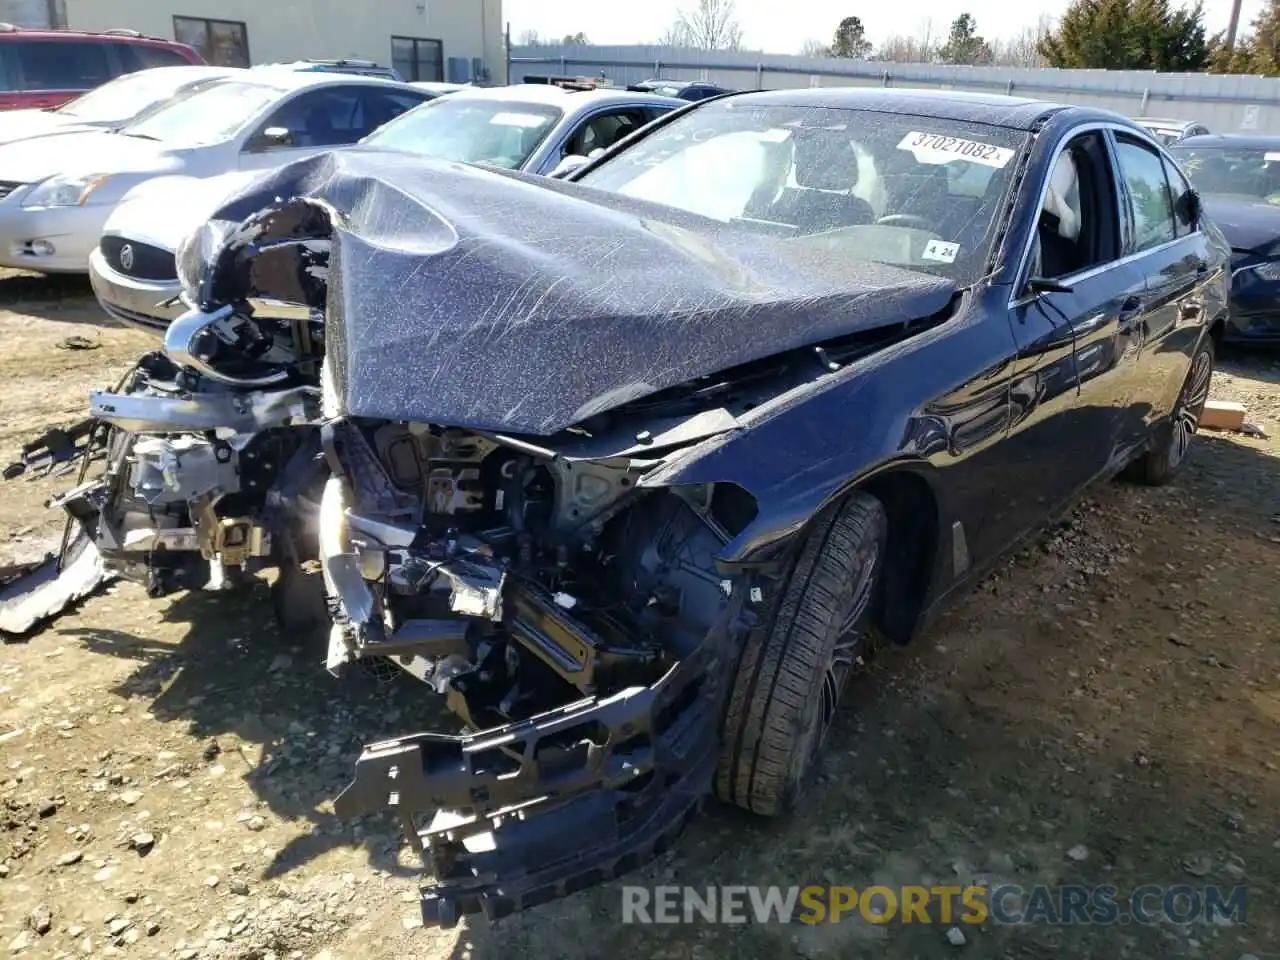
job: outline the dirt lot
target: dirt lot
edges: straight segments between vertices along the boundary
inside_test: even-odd
[[[1159,492],[1110,483],[965,599],[916,648],[886,653],[848,695],[820,781],[801,816],[769,825],[713,804],[671,854],[632,883],[741,884],[997,882],[1248,886],[1247,922],[1215,925],[965,927],[966,944],[949,944],[946,925],[622,926],[618,886],[589,891],[492,928],[480,924],[446,932],[416,928],[415,873],[390,822],[339,823],[330,806],[362,742],[429,724],[437,705],[411,681],[380,683],[365,674],[329,679],[319,649],[279,634],[264,594],[149,600],[133,585],[94,599],[29,642],[0,647],[0,952],[24,956],[470,958],[624,956],[639,958],[918,957],[1267,957],[1280,947],[1280,360],[1235,355],[1215,380],[1214,396],[1243,400],[1272,439],[1204,435],[1181,482]],[[88,387],[112,382],[147,341],[103,322],[82,284],[11,275],[0,280],[0,459],[48,422],[78,415]],[[41,554],[57,526],[41,502],[67,481],[6,484],[0,502],[0,560]],[[68,336],[86,337],[97,349],[59,349]]]

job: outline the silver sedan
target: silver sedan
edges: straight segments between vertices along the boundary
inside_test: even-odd
[[[482,163],[549,176],[566,159],[585,157],[602,150],[668,112],[689,105],[686,101],[639,92],[603,90],[569,90],[553,85],[528,84],[494,88],[463,88],[405,113],[365,138],[363,144],[449,160]],[[141,188],[107,221],[99,247],[90,258],[90,278],[102,307],[116,318],[159,333],[184,310],[173,254],[182,238],[201,224],[238,183],[219,177],[215,183],[197,184],[185,178],[169,178]]]

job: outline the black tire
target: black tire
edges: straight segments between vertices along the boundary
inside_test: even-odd
[[[1215,357],[1214,339],[1205,336],[1193,357],[1187,376],[1168,420],[1157,436],[1154,447],[1139,457],[1125,469],[1124,478],[1147,486],[1161,486],[1171,482],[1183,466],[1198,427],[1199,420],[1209,395]]]
[[[794,804],[807,783],[847,677],[868,650],[870,626],[887,537],[888,520],[882,503],[866,493],[854,492],[806,535],[783,586],[779,589],[767,628],[753,634],[742,654],[730,693],[715,788],[719,798],[761,815],[778,817]]]

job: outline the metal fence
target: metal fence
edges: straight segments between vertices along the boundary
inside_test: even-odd
[[[1251,132],[1280,134],[1280,78],[1228,75],[1170,74],[1142,71],[1078,70],[960,66],[847,60],[734,51],[711,51],[654,46],[583,46],[539,45],[510,48],[509,77],[514,83],[529,75],[602,75],[621,85],[657,77],[685,80],[705,79],[728,87],[766,89],[829,86],[889,86],[983,91],[1108,108],[1129,116],[1166,117],[1200,121],[1216,132]]]

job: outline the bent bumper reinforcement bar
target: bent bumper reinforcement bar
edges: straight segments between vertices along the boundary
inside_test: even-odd
[[[421,733],[368,746],[357,761],[354,782],[335,800],[335,811],[345,820],[389,809],[399,815],[410,840],[425,858],[428,851],[437,882],[423,890],[422,913],[426,924],[452,927],[462,915],[482,913],[492,921],[617,877],[663,853],[697,812],[710,791],[719,752],[719,723],[741,640],[756,621],[740,601],[746,590],[740,591],[699,648],[651,686],[631,688],[605,698],[589,698],[510,725],[461,736]],[[420,832],[413,817],[433,812],[431,825]]]

